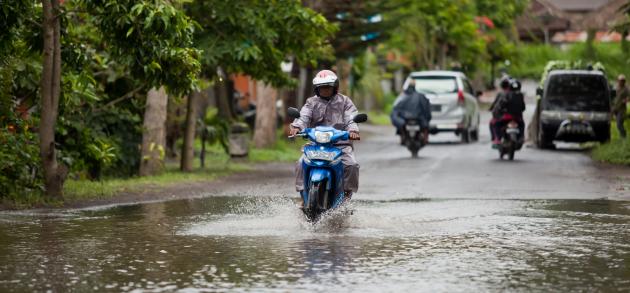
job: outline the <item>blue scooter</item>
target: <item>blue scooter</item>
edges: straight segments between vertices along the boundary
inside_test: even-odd
[[[306,128],[294,137],[302,137],[312,142],[304,147],[302,165],[304,177],[304,190],[301,194],[303,202],[303,210],[308,220],[313,222],[318,220],[322,214],[329,210],[335,209],[343,203],[344,196],[343,183],[344,174],[343,165],[341,161],[342,151],[333,145],[337,142],[349,139],[349,132],[344,130],[348,125],[336,125],[333,127],[319,126],[314,128]],[[368,116],[365,114],[358,114],[352,119],[356,123],[361,123],[367,121]],[[300,117],[300,112],[295,108],[288,108],[288,116],[296,119]]]

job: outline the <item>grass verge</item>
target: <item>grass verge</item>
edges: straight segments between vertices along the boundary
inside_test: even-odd
[[[272,147],[260,149],[251,147],[248,158],[237,162],[231,161],[229,155],[218,145],[208,146],[206,150],[205,168],[201,168],[201,163],[199,157],[194,158],[194,171],[186,173],[179,171],[179,161],[175,159],[166,163],[166,171],[156,176],[124,178],[105,178],[100,181],[81,180],[69,179],[64,183],[64,200],[52,200],[45,197],[40,193],[36,192],[16,198],[3,198],[0,202],[0,209],[25,209],[37,207],[61,207],[65,204],[96,199],[112,198],[123,193],[132,193],[153,190],[173,185],[204,181],[211,181],[223,176],[229,175],[235,172],[251,170],[251,163],[280,162],[293,162],[301,156],[301,141],[290,142],[283,133],[279,132],[277,141]],[[196,153],[200,152],[201,146],[200,142],[195,142]]]
[[[616,128],[616,124],[613,122],[611,126],[611,141],[608,143],[599,145],[594,148],[591,154],[593,159],[597,161],[614,164],[630,166],[630,138],[621,139]],[[630,130],[630,120],[625,120],[625,126],[626,130]]]
[[[370,111],[368,114],[368,123],[375,125],[383,125],[387,126],[391,125],[390,117],[389,114],[382,112]]]
[[[155,176],[139,177],[135,177],[123,179],[113,178],[100,181],[80,180],[67,180],[64,186],[64,201],[71,202],[102,198],[110,198],[125,192],[137,192],[179,184],[203,181],[210,181],[222,176],[226,176],[235,172],[248,170],[247,166],[239,164],[225,164],[222,166],[213,165],[212,167],[202,169],[197,167],[193,172],[183,172],[179,171],[176,165],[169,165],[164,173]]]

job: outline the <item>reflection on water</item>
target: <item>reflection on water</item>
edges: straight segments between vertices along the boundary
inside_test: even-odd
[[[355,202],[352,207],[328,216],[315,226],[306,222],[291,199],[279,198],[216,197],[212,198],[116,207],[108,209],[47,213],[0,213],[0,291],[135,291],[275,291],[482,291],[508,290],[537,291],[630,291],[630,210],[625,202],[597,201],[418,200],[383,202]]]

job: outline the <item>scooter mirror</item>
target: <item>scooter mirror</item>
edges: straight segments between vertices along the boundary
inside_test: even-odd
[[[299,110],[293,107],[289,107],[287,111],[288,116],[295,119],[300,118],[300,114]]]
[[[354,122],[357,123],[362,123],[367,121],[369,115],[361,113],[363,114],[357,114],[353,119]]]

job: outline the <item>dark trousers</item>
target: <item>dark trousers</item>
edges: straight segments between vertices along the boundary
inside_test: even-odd
[[[621,112],[617,113],[616,112],[615,118],[616,116],[616,124],[621,138],[626,138],[626,132],[624,124],[625,120],[625,113]]]

